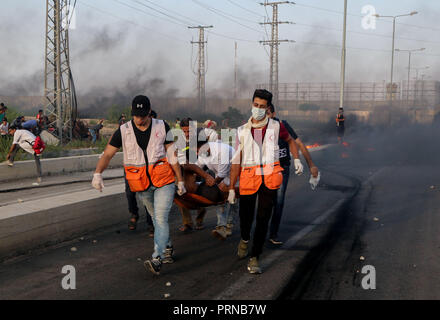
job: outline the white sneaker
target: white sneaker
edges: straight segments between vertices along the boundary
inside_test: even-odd
[[[9,160],[7,160],[6,163],[9,167],[13,167],[14,165],[14,163]]]

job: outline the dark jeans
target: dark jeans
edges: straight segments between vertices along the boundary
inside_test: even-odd
[[[268,189],[263,182],[256,194],[250,195],[240,195],[239,211],[241,234],[242,239],[246,241],[250,240],[250,235],[255,213],[255,208],[258,195],[258,204],[256,220],[256,225],[253,238],[253,243],[250,256],[253,257],[258,257],[262,253],[262,249],[266,238],[269,221],[271,217],[277,191]]]
[[[41,178],[42,176],[42,171],[41,166],[40,157],[34,153],[34,158],[36,166],[37,172],[38,177]],[[17,153],[21,148],[17,145],[11,154],[9,161],[14,162],[14,159]]]
[[[285,195],[287,187],[289,181],[290,171],[290,166],[283,166],[284,171],[282,172],[283,176],[283,182],[281,188],[277,190],[277,195],[275,199],[275,203],[270,228],[270,239],[276,239],[278,236],[278,232],[283,211]]]
[[[129,212],[134,215],[139,216],[138,210],[139,211],[136,198],[136,193],[131,191],[127,180],[125,177],[125,169],[124,171],[125,189],[126,197],[128,202]],[[147,224],[151,226],[153,226],[153,222],[151,217],[147,209],[145,207],[147,219]]]

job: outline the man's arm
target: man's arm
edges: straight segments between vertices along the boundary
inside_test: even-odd
[[[290,152],[292,155],[294,159],[299,159],[299,156],[298,147],[295,141],[290,134],[289,134],[287,138],[286,140],[285,138],[285,142],[288,143]]]
[[[111,160],[118,151],[119,149],[109,144],[108,144],[105,149],[103,154],[99,160],[96,167],[95,173],[102,173],[108,166]]]
[[[12,152],[14,151],[17,146],[17,144],[12,144],[12,146],[11,146],[6,158],[6,160],[9,160]]]
[[[166,151],[167,151],[168,161],[170,164],[177,178],[178,183],[179,182],[184,182],[181,170],[181,166],[178,162],[177,154],[176,156],[177,151],[174,145],[174,143],[170,143],[165,145]]]
[[[318,175],[318,169],[313,162],[310,154],[307,148],[301,140],[300,138],[295,139],[296,143],[299,147],[309,167],[312,176],[316,178]]]

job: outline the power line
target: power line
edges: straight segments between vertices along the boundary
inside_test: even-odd
[[[344,12],[326,8],[317,6],[310,5],[299,3],[296,2],[296,6],[301,7],[309,8],[317,10],[329,12],[337,14],[344,14]],[[434,31],[440,31],[440,29],[426,26],[420,26],[412,24],[401,23],[397,23],[395,24],[402,25],[417,28],[424,29],[428,29]],[[362,15],[353,13],[349,13],[346,15],[357,17],[363,17]],[[385,20],[379,20],[384,22],[391,23],[391,21]]]
[[[131,20],[126,19],[115,15],[109,12],[96,7],[84,2],[80,0],[78,0],[78,2],[85,6],[90,8],[105,15],[107,15],[119,20],[120,20],[133,25],[150,31],[154,31],[154,33],[183,43],[187,42],[179,38],[161,32],[154,28],[148,27],[147,26],[136,23]]]
[[[162,6],[152,1],[148,0],[143,0],[162,9],[170,12],[174,14],[182,17],[188,20],[189,21],[193,21],[193,24],[203,25],[205,24],[198,21],[194,20],[194,19],[181,14],[181,13],[174,11],[168,8]]]
[[[254,28],[248,26],[223,13],[219,10],[212,7],[206,5],[196,0],[191,0],[195,3],[203,8],[216,14],[221,16],[226,19],[253,31],[258,32],[256,33],[261,33],[261,31]]]
[[[234,1],[230,0],[227,0],[227,1],[236,6],[252,14],[261,18],[261,17],[265,17],[264,16],[260,14],[255,12],[255,11],[250,10],[240,5]]]

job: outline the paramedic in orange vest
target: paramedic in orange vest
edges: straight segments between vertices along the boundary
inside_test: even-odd
[[[248,247],[257,199],[258,203],[255,229],[253,237],[253,243],[247,268],[250,273],[255,274],[262,273],[258,261],[259,256],[262,252],[277,192],[283,182],[282,168],[279,161],[279,151],[278,140],[282,139],[287,142],[294,159],[295,173],[299,175],[303,172],[303,167],[299,158],[298,148],[295,142],[283,124],[268,117],[266,111],[272,100],[272,95],[268,90],[257,89],[254,94],[252,104],[252,116],[247,123],[238,128],[236,152],[232,160],[230,186],[234,186],[238,178],[240,198],[239,211],[240,220],[241,238],[238,248],[238,258],[245,258],[248,254]],[[228,200],[231,204],[235,202],[235,189],[230,187]]]
[[[136,192],[152,217],[155,229],[154,236],[154,251],[152,258],[144,262],[145,267],[155,274],[159,274],[163,263],[173,263],[173,248],[170,240],[168,218],[173,203],[175,191],[175,177],[177,177],[179,195],[186,193],[180,167],[175,154],[174,140],[172,134],[167,134],[170,129],[167,123],[162,120],[152,119],[150,102],[147,96],[136,96],[132,103],[132,112],[133,120],[122,125],[113,135],[97,165],[92,184],[97,190],[102,191],[103,183],[102,173],[107,167],[111,159],[122,146],[123,151],[124,167],[127,181],[132,192]]]

